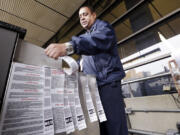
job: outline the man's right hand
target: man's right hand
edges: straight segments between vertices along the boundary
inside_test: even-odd
[[[66,47],[65,43],[53,43],[49,45],[45,50],[45,54],[50,57],[56,59],[61,56],[65,56],[66,54]]]

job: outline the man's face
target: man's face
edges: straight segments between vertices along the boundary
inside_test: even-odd
[[[96,13],[92,13],[88,7],[82,7],[79,11],[79,13],[80,23],[83,28],[87,30],[91,28],[91,27],[94,23],[96,19]]]

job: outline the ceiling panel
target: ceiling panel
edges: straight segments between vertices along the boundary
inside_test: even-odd
[[[117,17],[121,16],[122,15],[127,11],[124,1],[120,2],[122,3],[118,3],[120,4],[115,8],[112,10],[112,14]]]
[[[47,29],[47,30],[56,32],[67,20],[65,17],[53,11],[38,3],[33,0],[1,0],[0,7],[0,9],[5,11],[10,14],[12,14],[20,18],[33,23],[40,26],[41,27]]]
[[[54,9],[60,13],[61,13],[66,16],[69,17],[71,17],[74,12],[86,1],[84,0],[35,0],[49,7]]]
[[[117,17],[116,18],[113,14],[109,14],[107,15],[102,18],[102,19],[110,23],[112,23]]]
[[[38,26],[28,22],[24,21],[23,20],[16,17],[5,12],[1,11],[0,12],[0,20],[8,23],[13,24],[20,27],[27,29],[27,34],[26,32],[25,40],[29,41],[27,42],[35,43],[30,40],[33,39],[33,40],[38,42],[40,44],[36,44],[40,46],[48,40],[46,39],[49,39],[52,35],[53,37],[54,32],[49,31]]]
[[[125,21],[121,23],[114,28],[116,33],[117,39],[119,41],[123,39],[131,34],[132,34],[131,26],[130,25],[129,20],[125,20]]]
[[[74,13],[85,1],[86,0],[0,0],[0,21],[3,21],[23,28],[27,29],[27,33],[25,37],[25,40],[34,44],[41,46],[51,38],[67,21]]]
[[[178,9],[180,6],[180,0],[154,0],[156,1],[152,1],[152,3],[161,15],[164,16],[173,11],[176,9]]]

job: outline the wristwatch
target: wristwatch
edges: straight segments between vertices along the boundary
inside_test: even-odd
[[[67,42],[65,43],[66,47],[66,55],[69,55],[74,53],[74,50],[72,44],[69,42]]]

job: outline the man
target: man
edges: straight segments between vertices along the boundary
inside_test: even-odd
[[[100,123],[100,129],[101,135],[126,135],[128,134],[123,101],[121,89],[121,80],[125,75],[120,59],[118,55],[115,33],[111,25],[106,22],[96,19],[96,14],[92,8],[88,6],[80,7],[79,13],[80,23],[83,28],[88,31],[86,33],[79,36],[73,36],[70,42],[65,43],[51,44],[45,49],[45,53],[50,57],[54,58],[58,58],[60,56],[68,55],[72,53],[76,53],[82,55],[83,61],[83,72],[86,74],[92,74],[96,75],[99,91],[102,102],[107,118],[107,122]]]

